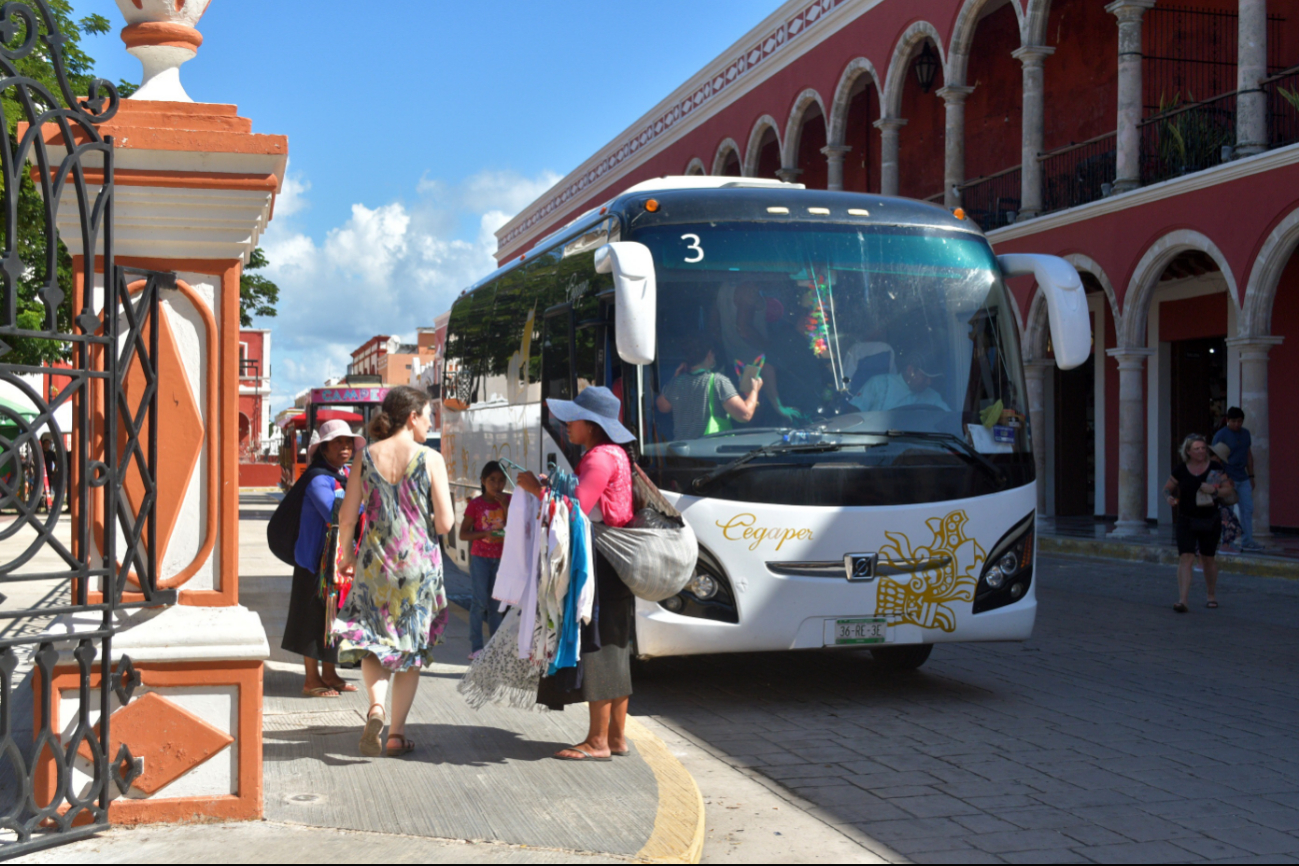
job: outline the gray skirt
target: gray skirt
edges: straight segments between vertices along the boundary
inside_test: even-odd
[[[595,554],[598,613],[595,622],[583,629],[583,647],[577,668],[558,671],[554,677],[542,677],[536,702],[553,710],[561,710],[567,704],[618,699],[632,694],[630,665],[634,640],[635,598],[610,564],[597,550]],[[599,649],[593,647],[596,633],[599,639]]]

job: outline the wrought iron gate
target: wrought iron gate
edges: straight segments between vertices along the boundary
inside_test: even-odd
[[[116,114],[120,97],[109,82],[94,80],[83,99],[74,95],[64,58],[63,37],[45,0],[28,0],[0,5],[0,115],[19,110],[21,117],[7,116],[0,166],[3,200],[0,249],[0,860],[95,832],[107,824],[112,785],[124,794],[144,766],[125,746],[110,754],[110,715],[128,701],[141,679],[126,656],[113,665],[112,639],[120,610],[173,603],[176,594],[156,591],[157,424],[159,292],[174,283],[173,276],[118,268],[113,257],[113,143],[96,128]],[[81,252],[74,275],[58,239],[61,203],[77,211],[62,217],[62,230]],[[44,66],[55,89],[24,73]],[[57,665],[64,693],[54,691]]]

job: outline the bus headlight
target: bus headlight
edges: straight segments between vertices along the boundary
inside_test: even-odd
[[[1035,516],[1030,514],[1019,522],[998,541],[991,551],[977,586],[973,606],[973,613],[977,614],[1012,604],[1025,596],[1031,584],[1033,567]]]
[[[717,595],[719,588],[717,581],[706,573],[697,572],[685,589],[698,598],[705,601],[713,598]]]
[[[734,592],[730,582],[720,564],[710,552],[701,546],[695,573],[681,592],[659,603],[662,608],[678,615],[734,624],[739,622],[738,609]]]

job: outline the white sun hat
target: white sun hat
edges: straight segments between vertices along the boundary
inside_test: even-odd
[[[312,435],[307,454],[307,461],[308,465],[312,462],[318,447],[324,443],[343,436],[352,436],[354,450],[358,451],[366,445],[365,438],[352,432],[350,425],[345,420],[335,419],[324,422]]]

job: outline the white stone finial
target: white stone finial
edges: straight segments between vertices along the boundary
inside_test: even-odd
[[[195,26],[210,4],[211,0],[115,0],[127,23],[121,34],[129,52],[142,62],[143,78],[141,87],[130,99],[148,101],[194,102],[181,85],[179,67],[194,57],[203,40]]]

